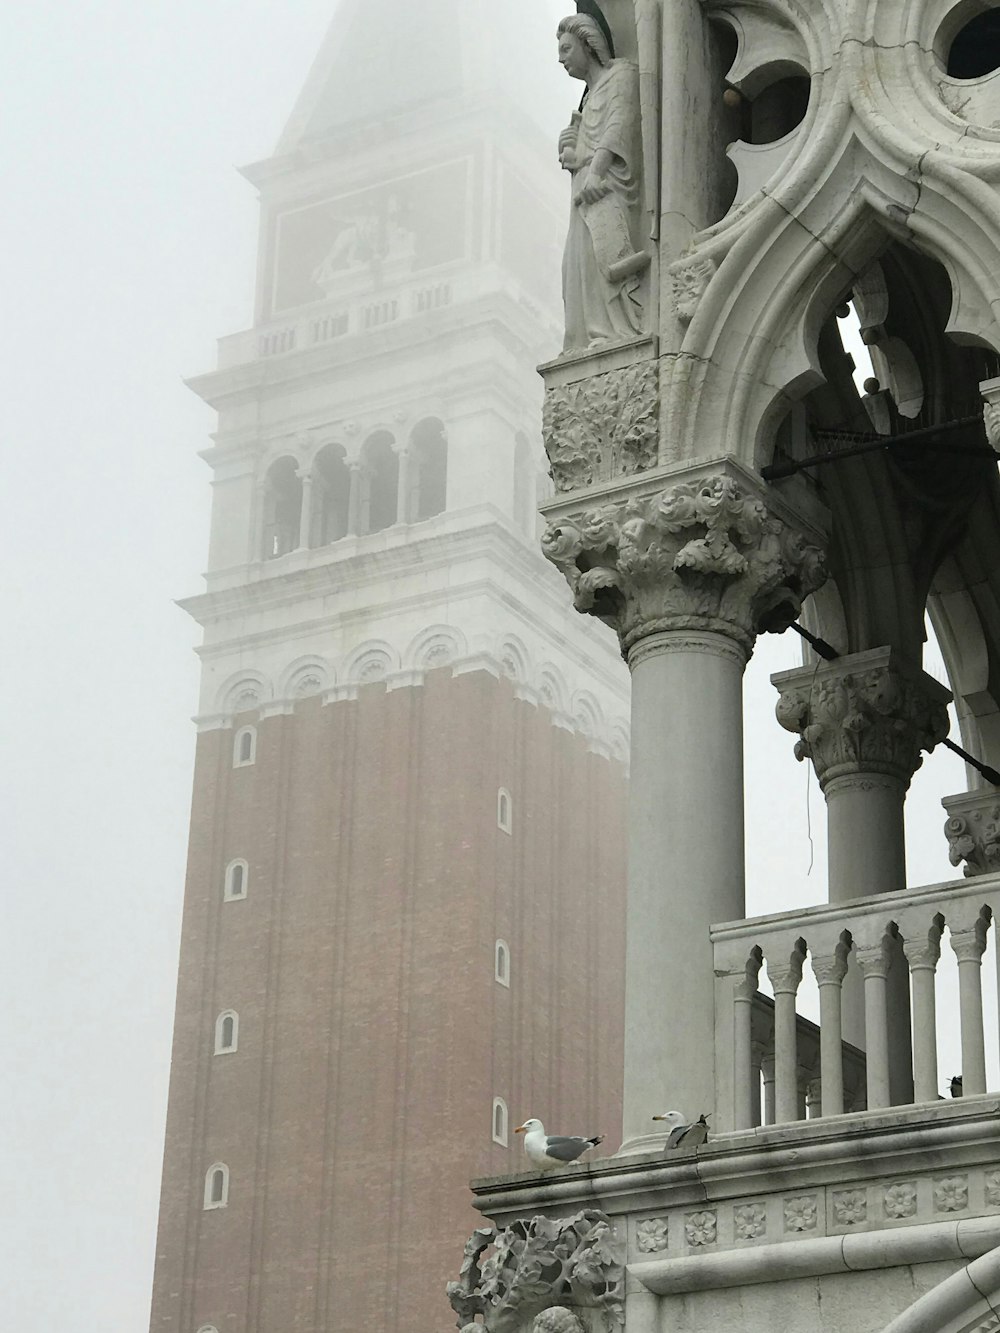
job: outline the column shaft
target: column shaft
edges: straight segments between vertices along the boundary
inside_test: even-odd
[[[867,1105],[869,1110],[890,1106],[888,1032],[886,1013],[886,975],[884,970],[867,970],[864,981],[865,997],[867,1065]]]
[[[825,1116],[842,1114],[844,1107],[841,1013],[841,982],[831,981],[819,986],[820,1014],[821,1108],[821,1114]]]
[[[963,958],[959,957],[959,970],[963,1095],[967,1096],[986,1092],[986,1083],[981,973],[980,958]]]
[[[795,1001],[795,992],[775,991],[775,1114],[776,1124],[794,1121],[800,1118],[797,1060],[797,1043]]]
[[[753,1070],[751,1024],[752,1014],[752,997],[735,995],[734,1003],[734,1129],[752,1128],[755,1123],[753,1101]]]
[[[913,1022],[914,1097],[917,1102],[937,1100],[938,1094],[936,1023],[935,967],[931,964],[911,965],[913,1008],[912,1016]]]
[[[744,917],[742,678],[746,654],[722,634],[669,632],[643,638],[630,654],[632,673],[632,744],[627,931],[624,1112],[625,1140],[648,1133],[651,1111],[661,1104],[665,1089],[693,1116],[714,1105],[714,958],[708,929],[712,923]]]

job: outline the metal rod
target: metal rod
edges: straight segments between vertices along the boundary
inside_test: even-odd
[[[856,444],[814,455],[802,460],[791,460],[766,466],[761,471],[762,478],[767,481],[783,479],[805,469],[938,435],[945,431],[961,428],[977,423],[982,424],[982,418],[979,414],[893,436],[881,437],[869,437]],[[944,445],[941,451],[987,456],[995,460],[1000,457],[989,445]],[[817,438],[838,438],[835,432],[818,433]]]

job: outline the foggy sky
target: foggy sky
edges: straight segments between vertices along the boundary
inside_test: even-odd
[[[199,590],[208,533],[209,471],[197,456],[214,424],[212,413],[181,385],[181,377],[212,368],[215,337],[249,325],[256,246],[255,195],[233,167],[270,153],[332,15],[334,0],[298,0],[284,7],[258,0],[107,0],[96,6],[42,0],[6,12],[0,99],[6,190],[0,214],[4,475],[0,528],[5,574],[2,752],[3,890],[0,894],[0,1326],[23,1333],[133,1333],[148,1324],[194,736],[189,720],[197,701],[196,627],[171,601]],[[798,646],[790,635],[760,645],[748,673],[747,809],[750,913],[819,901],[826,895],[822,802],[813,778],[810,805],[817,864],[808,878],[807,771],[792,758],[792,739],[774,722],[769,672],[798,664]],[[950,878],[939,796],[965,788],[962,765],[943,753],[927,759],[914,784],[909,817],[911,883]],[[577,98],[566,80],[566,113]]]

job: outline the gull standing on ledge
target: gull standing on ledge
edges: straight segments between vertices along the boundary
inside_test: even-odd
[[[550,1170],[577,1160],[584,1152],[603,1141],[603,1134],[587,1138],[579,1136],[547,1136],[542,1121],[532,1117],[515,1129],[514,1133],[524,1133],[524,1151],[532,1165],[541,1170]]]
[[[670,1111],[651,1117],[655,1121],[665,1121],[671,1126],[665,1150],[696,1147],[708,1140],[708,1117],[703,1113],[695,1123],[686,1123],[682,1113],[678,1111]]]

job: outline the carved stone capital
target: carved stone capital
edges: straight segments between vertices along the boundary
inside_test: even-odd
[[[949,936],[952,948],[959,963],[966,962],[974,962],[979,963],[985,950],[986,943],[985,930],[974,927],[970,929],[959,931],[951,931]]]
[[[881,648],[773,676],[772,680],[781,695],[776,710],[779,724],[800,737],[795,749],[797,759],[811,758],[824,793],[835,784],[857,785],[858,781],[878,782],[878,774],[907,786],[922,761],[921,751],[931,749],[947,735],[949,724],[947,706],[951,693],[925,673],[904,668],[890,648]]]
[[[783,629],[798,616],[803,599],[826,580],[823,553],[764,500],[748,475],[730,465],[715,465],[683,480],[636,490],[628,498],[599,500],[553,517],[542,539],[543,552],[567,577],[578,610],[597,616],[617,629],[625,654],[649,634],[683,631],[721,635],[733,640],[748,657],[758,632]]]
[[[818,986],[822,987],[828,985],[841,985],[847,972],[848,965],[846,957],[839,953],[823,957],[813,957],[810,963]]]
[[[866,980],[871,977],[887,978],[891,961],[889,951],[883,943],[870,946],[861,946],[856,948],[856,958],[863,975]]]
[[[805,940],[797,940],[786,961],[779,958],[768,957],[767,962],[768,975],[775,996],[783,993],[795,995],[801,983],[806,952]]]
[[[949,816],[944,826],[944,832],[949,844],[949,860],[954,867],[965,862],[963,875],[970,877],[1000,872],[1000,791],[991,786],[978,791],[963,793],[945,798],[941,801]]]

